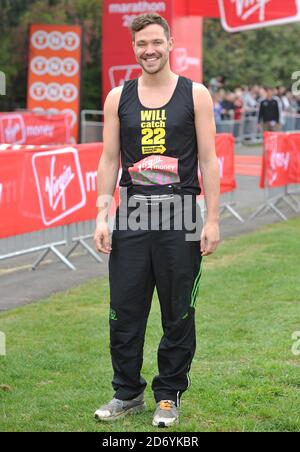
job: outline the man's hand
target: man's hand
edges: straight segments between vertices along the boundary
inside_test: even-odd
[[[110,253],[112,249],[110,237],[110,232],[108,224],[106,221],[97,221],[97,224],[95,232],[94,237],[95,244],[98,251],[105,254],[110,254]]]
[[[210,255],[216,250],[220,241],[219,223],[217,221],[215,222],[207,221],[204,226],[201,236],[201,253],[202,257]]]

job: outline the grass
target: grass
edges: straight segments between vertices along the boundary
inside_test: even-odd
[[[167,431],[185,432],[224,431],[300,431],[300,357],[292,354],[292,332],[300,330],[300,217],[290,221],[266,227],[253,234],[224,241],[215,255],[206,260],[197,307],[198,346],[191,372],[192,385],[182,398],[181,423]],[[108,281],[104,279],[90,282],[82,286],[34,304],[0,314],[0,331],[5,332],[7,339],[7,357],[0,357],[0,386],[0,405],[0,431],[46,431],[145,432],[157,431],[151,426],[152,414],[155,406],[150,388],[152,378],[156,373],[156,350],[161,336],[158,300],[154,299],[147,332],[144,360],[143,374],[149,383],[146,393],[147,411],[141,415],[124,419],[112,424],[95,424],[92,414],[97,407],[111,398],[112,392],[110,384],[112,376],[110,363],[108,327],[109,295]]]

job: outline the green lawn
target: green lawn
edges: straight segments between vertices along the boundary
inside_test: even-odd
[[[292,354],[292,333],[300,330],[300,218],[263,228],[257,233],[224,241],[214,256],[205,260],[200,294],[197,306],[198,347],[191,371],[192,386],[182,399],[181,424],[168,431],[196,432],[207,431],[300,431],[300,357]],[[141,415],[124,419],[112,424],[96,424],[93,419],[93,412],[101,404],[111,398],[112,392],[110,384],[112,376],[109,353],[108,334],[109,293],[107,280],[98,280],[32,305],[0,314],[0,330],[7,335],[7,357],[0,357],[0,384],[9,386],[0,390],[0,431],[99,431],[112,432],[157,431],[151,425],[152,415],[155,405],[149,385],[146,391],[147,411]],[[143,374],[150,384],[156,372],[156,349],[161,336],[158,302],[155,296],[149,323],[146,342]]]

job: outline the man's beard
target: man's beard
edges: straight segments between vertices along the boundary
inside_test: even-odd
[[[152,74],[156,74],[160,72],[166,65],[168,61],[167,57],[165,60],[163,59],[160,60],[160,62],[159,66],[155,69],[151,70],[152,69],[147,68],[146,64],[142,63],[145,61],[142,59],[140,59],[139,63],[143,69],[146,73],[151,75]]]

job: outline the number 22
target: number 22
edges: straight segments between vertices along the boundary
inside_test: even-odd
[[[142,141],[142,145],[161,145],[165,144],[165,139],[166,133],[165,129],[161,128],[152,129],[150,128],[146,128],[142,130],[142,136],[143,134]]]

